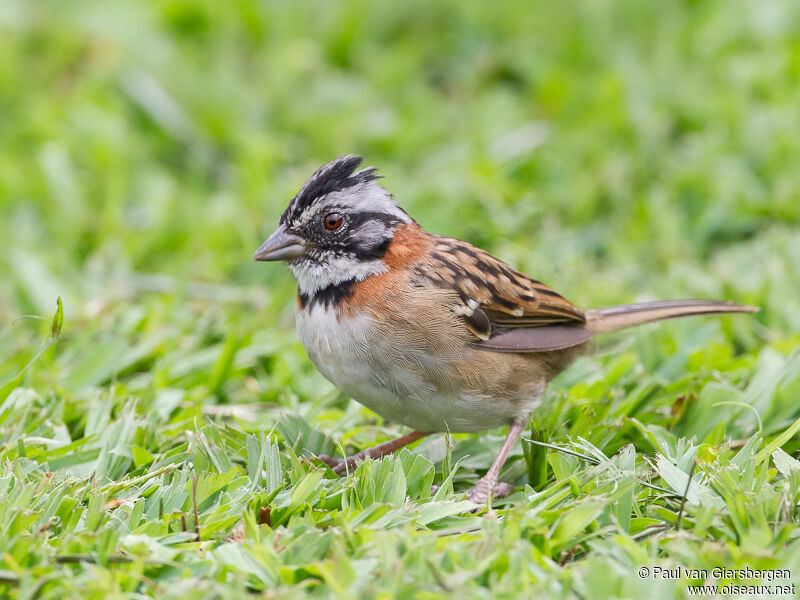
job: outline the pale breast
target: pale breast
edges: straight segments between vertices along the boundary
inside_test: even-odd
[[[392,310],[392,300],[387,296],[378,317],[375,306],[366,306],[348,315],[340,314],[332,307],[319,304],[297,311],[296,318],[298,332],[312,362],[324,376],[347,395],[388,420],[404,424],[417,430],[462,432],[483,430],[507,424],[512,420],[526,417],[538,402],[546,382],[540,364],[531,356],[512,356],[478,350],[468,344],[450,316],[435,309],[436,304],[411,311]]]

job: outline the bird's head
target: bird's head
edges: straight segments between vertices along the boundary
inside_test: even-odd
[[[372,274],[384,272],[387,266],[381,260],[399,223],[412,223],[411,218],[400,208],[390,194],[376,181],[379,177],[372,167],[357,170],[363,159],[355,155],[342,155],[317,170],[289,203],[279,222],[279,226],[254,254],[255,261],[285,260],[294,274],[301,293],[311,295],[322,289],[348,281],[361,280]]]

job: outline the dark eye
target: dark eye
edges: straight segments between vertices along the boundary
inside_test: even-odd
[[[324,217],[323,221],[325,228],[331,231],[337,230],[342,224],[343,220],[342,216],[338,213],[330,213]]]

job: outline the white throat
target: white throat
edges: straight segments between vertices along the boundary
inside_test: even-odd
[[[322,289],[351,280],[361,281],[369,276],[386,272],[389,268],[382,260],[376,259],[365,261],[349,256],[332,257],[323,263],[317,263],[310,261],[302,261],[288,265],[292,272],[298,285],[299,292],[310,297]]]

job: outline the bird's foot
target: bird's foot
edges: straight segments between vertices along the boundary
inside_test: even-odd
[[[343,459],[336,459],[326,455],[321,455],[317,457],[327,465],[337,474],[345,473],[349,469],[353,469],[357,463],[367,458],[376,460],[393,453],[409,444],[429,435],[429,432],[413,431],[410,433],[377,445],[350,456]]]
[[[486,504],[489,498],[488,492],[485,492],[486,486],[481,486],[480,480],[474,489],[469,494],[467,499],[474,504],[479,505]],[[505,482],[495,482],[491,496],[495,499],[500,499],[509,496],[514,490],[513,486]],[[431,494],[435,495],[441,487],[438,485],[431,485]],[[479,491],[479,485],[481,488]]]
[[[332,469],[336,474],[340,474],[344,473],[347,469],[347,459],[339,459],[331,457],[327,455],[320,455],[316,457]]]
[[[467,498],[473,504],[480,506],[487,504],[490,498],[499,499],[509,496],[514,490],[513,486],[505,482],[492,481],[491,479],[481,478],[469,494]]]

